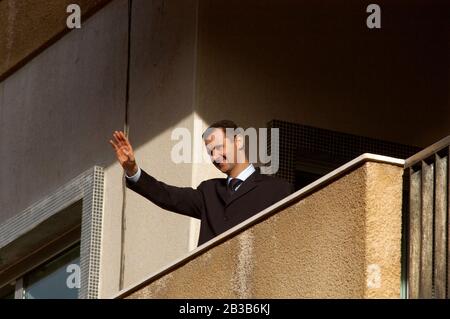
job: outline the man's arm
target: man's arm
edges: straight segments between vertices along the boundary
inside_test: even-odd
[[[192,217],[201,218],[201,212],[203,208],[203,200],[202,193],[198,190],[188,187],[179,187],[168,185],[157,180],[138,167],[135,158],[132,146],[123,132],[117,131],[113,133],[113,138],[110,142],[116,153],[117,158],[124,170],[127,177],[126,183],[127,187],[133,190],[151,201],[162,208],[178,213]]]
[[[177,213],[200,219],[203,206],[203,196],[201,191],[188,187],[176,187],[157,180],[145,172],[144,170],[140,169],[140,174],[139,179],[135,182],[130,181],[130,178],[127,178],[126,183],[127,187],[164,209]]]

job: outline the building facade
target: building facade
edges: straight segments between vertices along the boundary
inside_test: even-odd
[[[69,30],[66,23],[70,14],[65,10],[73,1],[0,0],[0,159],[0,291],[3,297],[33,298],[61,296],[87,298],[110,298],[195,249],[199,228],[197,220],[166,212],[125,188],[122,169],[116,161],[108,141],[115,130],[127,130],[140,166],[160,180],[174,185],[196,187],[202,180],[223,176],[209,163],[175,163],[171,156],[176,140],[172,133],[177,127],[191,131],[193,149],[202,149],[201,131],[216,119],[231,118],[244,127],[263,128],[275,123],[330,132],[336,137],[348,136],[353,143],[370,140],[381,149],[386,145],[403,153],[395,157],[405,159],[449,134],[450,120],[448,21],[441,12],[449,12],[447,1],[421,1],[412,7],[405,1],[394,4],[381,0],[382,13],[382,29],[368,29],[366,7],[359,2],[316,4],[310,1],[265,1],[147,0],[77,1],[82,13],[81,28]],[[339,161],[338,165],[316,153],[299,153],[295,132],[280,136],[281,159],[293,167],[307,167],[300,178],[314,180],[349,160]],[[348,142],[348,155],[362,149]],[[193,162],[200,155],[192,153]]]

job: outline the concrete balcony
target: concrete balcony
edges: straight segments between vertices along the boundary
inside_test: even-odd
[[[306,187],[268,208],[246,221],[198,248],[184,257],[119,292],[115,298],[399,298],[401,289],[402,190],[403,160],[369,154],[364,154]]]

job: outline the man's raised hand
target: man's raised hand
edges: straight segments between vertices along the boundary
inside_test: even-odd
[[[135,159],[134,153],[132,147],[124,133],[121,131],[115,131],[113,134],[113,138],[109,141],[116,153],[116,157],[128,176],[132,176],[137,173],[138,169]]]

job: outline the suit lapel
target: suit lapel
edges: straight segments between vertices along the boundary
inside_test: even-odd
[[[226,207],[230,205],[231,203],[250,191],[257,187],[259,182],[261,181],[261,177],[259,169],[260,168],[256,168],[255,172],[248,177],[232,195],[226,195],[227,200],[225,201],[225,205]],[[225,193],[227,193],[227,190],[225,186]]]

